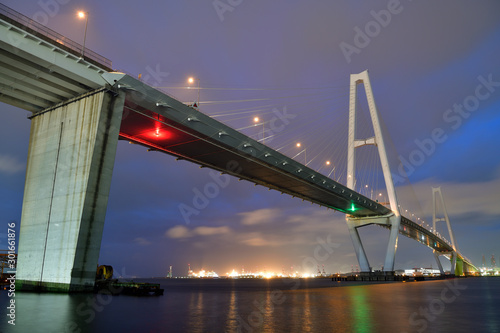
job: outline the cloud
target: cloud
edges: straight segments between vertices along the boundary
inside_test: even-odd
[[[267,234],[265,235],[260,232],[251,232],[249,233],[244,233],[239,235],[238,240],[238,244],[239,243],[254,247],[269,246],[275,247],[277,246],[281,246],[287,243],[283,235],[279,236]]]
[[[177,238],[187,238],[192,237],[192,232],[186,227],[182,225],[178,225],[173,227],[166,231],[166,233],[165,233],[167,237],[176,239]]]
[[[15,157],[4,155],[0,155],[0,172],[3,172],[8,174],[12,174],[25,170],[25,166],[24,163],[19,162]]]
[[[433,207],[432,204],[432,187],[439,187],[440,185],[448,215],[453,216],[457,216],[474,213],[483,215],[500,216],[500,206],[498,202],[500,198],[500,176],[499,178],[486,182],[472,182],[464,183],[452,182],[440,183],[433,180],[426,180],[413,185],[413,188],[422,205],[425,215],[432,216]],[[438,209],[438,215],[442,216],[442,210],[439,204]]]
[[[242,243],[251,246],[268,246],[272,245],[262,237],[260,236],[256,236],[254,237],[253,237],[243,240]]]
[[[194,229],[193,232],[198,235],[206,236],[222,234],[226,234],[230,233],[230,229],[229,228],[225,226],[219,227],[211,227],[201,226]]]
[[[262,209],[250,212],[239,213],[242,217],[241,224],[244,229],[239,231],[233,240],[239,244],[254,247],[265,247],[308,246],[316,244],[318,237],[330,234],[334,235],[338,239],[348,235],[347,227],[345,225],[345,216],[334,213],[333,211],[317,207],[309,207],[295,211],[292,209]]]
[[[200,226],[195,228],[191,230],[185,226],[181,225],[177,225],[167,230],[165,234],[168,238],[180,239],[184,238],[188,238],[196,236],[206,236],[223,235],[231,233],[231,229],[226,226],[216,227]]]
[[[140,237],[134,239],[134,242],[140,245],[146,246],[151,244],[151,242],[144,238]]]
[[[277,221],[280,214],[280,210],[275,208],[268,208],[264,209],[261,209],[250,212],[245,212],[237,214],[242,216],[241,224],[246,225],[253,225],[266,223],[273,222]]]

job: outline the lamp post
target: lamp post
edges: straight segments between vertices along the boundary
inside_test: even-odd
[[[265,142],[265,134],[264,123],[262,120],[262,135],[263,133],[262,140],[263,145]],[[255,124],[255,126],[257,126],[260,120],[260,118],[259,117],[255,117],[254,116],[253,121]]]
[[[365,195],[368,196],[369,190],[368,192],[369,186],[370,185],[365,185]],[[373,189],[371,189],[370,192],[370,199],[374,198],[373,197]]]
[[[328,175],[329,178],[332,173],[333,173],[333,178],[335,181],[335,171],[336,167],[334,165],[332,169]],[[326,165],[328,166],[332,163],[329,161],[330,160],[326,161]]]
[[[200,80],[199,78],[189,77],[188,79],[188,83],[191,84],[193,84],[196,80],[198,83],[198,87],[197,102],[197,106],[199,109],[200,95]]]
[[[305,164],[307,167],[307,161],[306,148],[303,149],[303,150],[305,158],[304,166]],[[296,142],[296,147],[299,148],[302,146],[300,142],[298,142],[297,144]],[[299,155],[301,152],[303,151],[299,152]]]
[[[85,17],[85,25],[84,36],[82,52],[82,57],[84,56],[85,46],[86,41],[86,37],[88,22],[88,12],[83,11],[79,11],[78,14],[78,16],[80,19],[84,19]]]

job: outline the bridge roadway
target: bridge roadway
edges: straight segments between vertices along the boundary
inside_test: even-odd
[[[50,111],[54,107],[87,93],[101,89],[127,91],[119,138],[174,156],[251,182],[356,217],[378,217],[392,214],[390,209],[364,196],[220,122],[150,86],[123,73],[111,72],[111,61],[88,50],[83,53],[80,45],[0,4],[0,101],[31,111],[33,116]],[[403,216],[399,232],[441,253],[453,252],[451,245],[443,238]],[[459,253],[457,257],[471,265],[473,264]]]

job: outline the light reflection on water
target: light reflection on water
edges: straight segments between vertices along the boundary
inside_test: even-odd
[[[358,285],[354,283],[339,283],[326,280],[299,280],[291,281],[271,280],[160,280],[166,295],[158,297],[146,297],[91,295],[66,295],[23,293],[16,293],[16,326],[7,325],[7,316],[0,318],[0,332],[359,332],[454,332],[463,331],[486,332],[500,332],[500,278],[470,278],[447,281],[436,281]],[[5,291],[0,291],[0,306],[5,312],[9,300]]]
[[[367,296],[368,291],[366,287],[349,288],[350,302],[351,311],[353,318],[353,331],[357,333],[367,333],[372,331],[372,312],[370,306],[370,302]]]

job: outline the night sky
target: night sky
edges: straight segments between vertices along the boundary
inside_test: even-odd
[[[310,161],[309,167],[328,174],[323,161],[330,159],[338,166],[338,177],[345,176],[349,75],[368,69],[378,107],[399,156],[420,206],[411,210],[430,223],[432,217],[431,186],[441,186],[460,251],[480,266],[482,257],[500,256],[500,153],[500,4],[496,1],[278,1],[223,0],[217,1],[85,1],[69,0],[25,1],[11,0],[4,4],[78,42],[83,43],[84,22],[76,17],[77,10],[89,11],[86,47],[114,61],[113,68],[136,77],[140,74],[147,84],[161,87],[184,102],[196,100],[197,88],[185,89],[189,75],[200,79],[201,111],[213,115],[230,110],[241,110],[220,119],[249,135],[257,136],[262,127],[251,124],[254,116],[262,117],[265,129],[277,111],[292,115],[266,144],[293,158],[299,152],[293,143],[301,140],[308,153],[296,156],[297,161]],[[233,178],[195,215],[186,220],[178,207],[192,204],[196,193],[214,180],[211,171],[121,140],[118,147],[105,224],[99,263],[112,265],[122,276],[165,276],[171,264],[175,275],[186,275],[188,262],[194,270],[214,270],[221,275],[233,269],[280,271],[291,269],[314,273],[317,265],[324,265],[327,272],[350,271],[357,263],[343,214]],[[6,248],[7,221],[20,221],[30,126],[27,112],[3,103],[0,107],[0,210],[5,229],[0,231],[0,248]],[[400,236],[395,269],[436,266],[431,250],[414,241]],[[383,263],[389,232],[375,225],[360,230],[371,265],[378,270]],[[209,102],[260,98],[264,100],[225,104]],[[401,201],[408,190],[407,182],[400,183]],[[380,182],[373,186],[376,195],[381,191]],[[442,223],[438,230],[447,236]],[[393,173],[400,174],[396,163]]]

